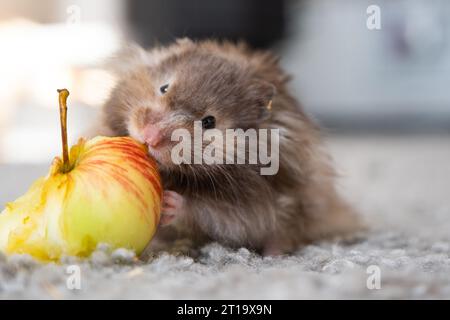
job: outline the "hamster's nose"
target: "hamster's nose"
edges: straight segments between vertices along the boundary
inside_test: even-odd
[[[161,142],[162,138],[161,130],[156,126],[154,125],[148,125],[144,128],[143,137],[144,135],[144,140],[146,144],[152,147],[157,147],[160,142]]]

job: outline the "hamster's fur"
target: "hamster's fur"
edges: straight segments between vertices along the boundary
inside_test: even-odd
[[[158,47],[146,51],[136,47],[114,61],[118,81],[103,109],[103,118],[97,133],[116,136],[131,136],[143,143],[147,143],[145,129],[158,130],[158,146],[149,151],[158,160],[168,202],[173,201],[176,205],[166,207],[176,218],[170,226],[161,228],[151,246],[155,247],[167,240],[172,244],[173,236],[190,238],[197,246],[213,240],[231,247],[246,247],[262,253],[272,255],[292,252],[303,244],[321,239],[348,234],[358,229],[361,225],[353,210],[336,191],[335,184],[336,175],[329,156],[324,149],[318,127],[305,113],[287,87],[289,78],[279,65],[278,59],[268,52],[254,51],[242,44],[211,41],[194,42],[184,38],[167,47]],[[279,170],[276,175],[261,176],[258,165],[174,165],[170,159],[170,151],[174,144],[169,137],[172,131],[180,127],[193,131],[193,121],[200,120],[206,116],[215,116],[216,128],[223,131],[228,128],[280,129]],[[168,84],[167,92],[162,94],[160,88]]]

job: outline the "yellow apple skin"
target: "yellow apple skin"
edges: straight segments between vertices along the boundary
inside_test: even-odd
[[[81,139],[70,151],[70,171],[64,172],[61,158],[55,158],[47,177],[38,179],[26,194],[12,203],[7,204],[5,209],[0,215],[0,250],[8,254],[14,253],[29,254],[40,260],[47,261],[57,261],[62,256],[89,256],[99,243],[107,243],[113,248],[124,247],[135,251],[139,255],[153,236],[159,223],[162,194],[162,187],[156,164],[148,155],[146,147],[128,137],[97,137],[88,141]]]

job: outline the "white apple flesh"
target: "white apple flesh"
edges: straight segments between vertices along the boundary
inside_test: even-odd
[[[36,181],[27,193],[12,203],[7,204],[5,209],[0,215],[0,250],[8,254],[14,253],[29,254],[40,260],[55,261],[66,255],[83,257],[89,256],[99,243],[107,243],[113,248],[123,247],[133,250],[139,255],[153,236],[159,223],[162,197],[162,185],[155,161],[149,156],[146,147],[129,137],[97,137],[88,141],[81,139],[71,149],[66,162],[57,156],[53,162],[48,175]]]

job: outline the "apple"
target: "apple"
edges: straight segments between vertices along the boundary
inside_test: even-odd
[[[59,90],[63,147],[63,158],[55,157],[47,176],[39,179],[33,184],[27,193],[12,203],[7,204],[5,209],[0,215],[0,250],[8,254],[14,253],[29,254],[40,260],[47,261],[56,261],[62,256],[89,256],[99,243],[109,244],[113,248],[123,247],[134,250],[137,254],[141,253],[153,236],[159,223],[162,197],[162,185],[155,161],[149,156],[146,147],[129,137],[96,137],[90,140],[81,139],[69,151],[67,146],[66,103],[68,90]]]

